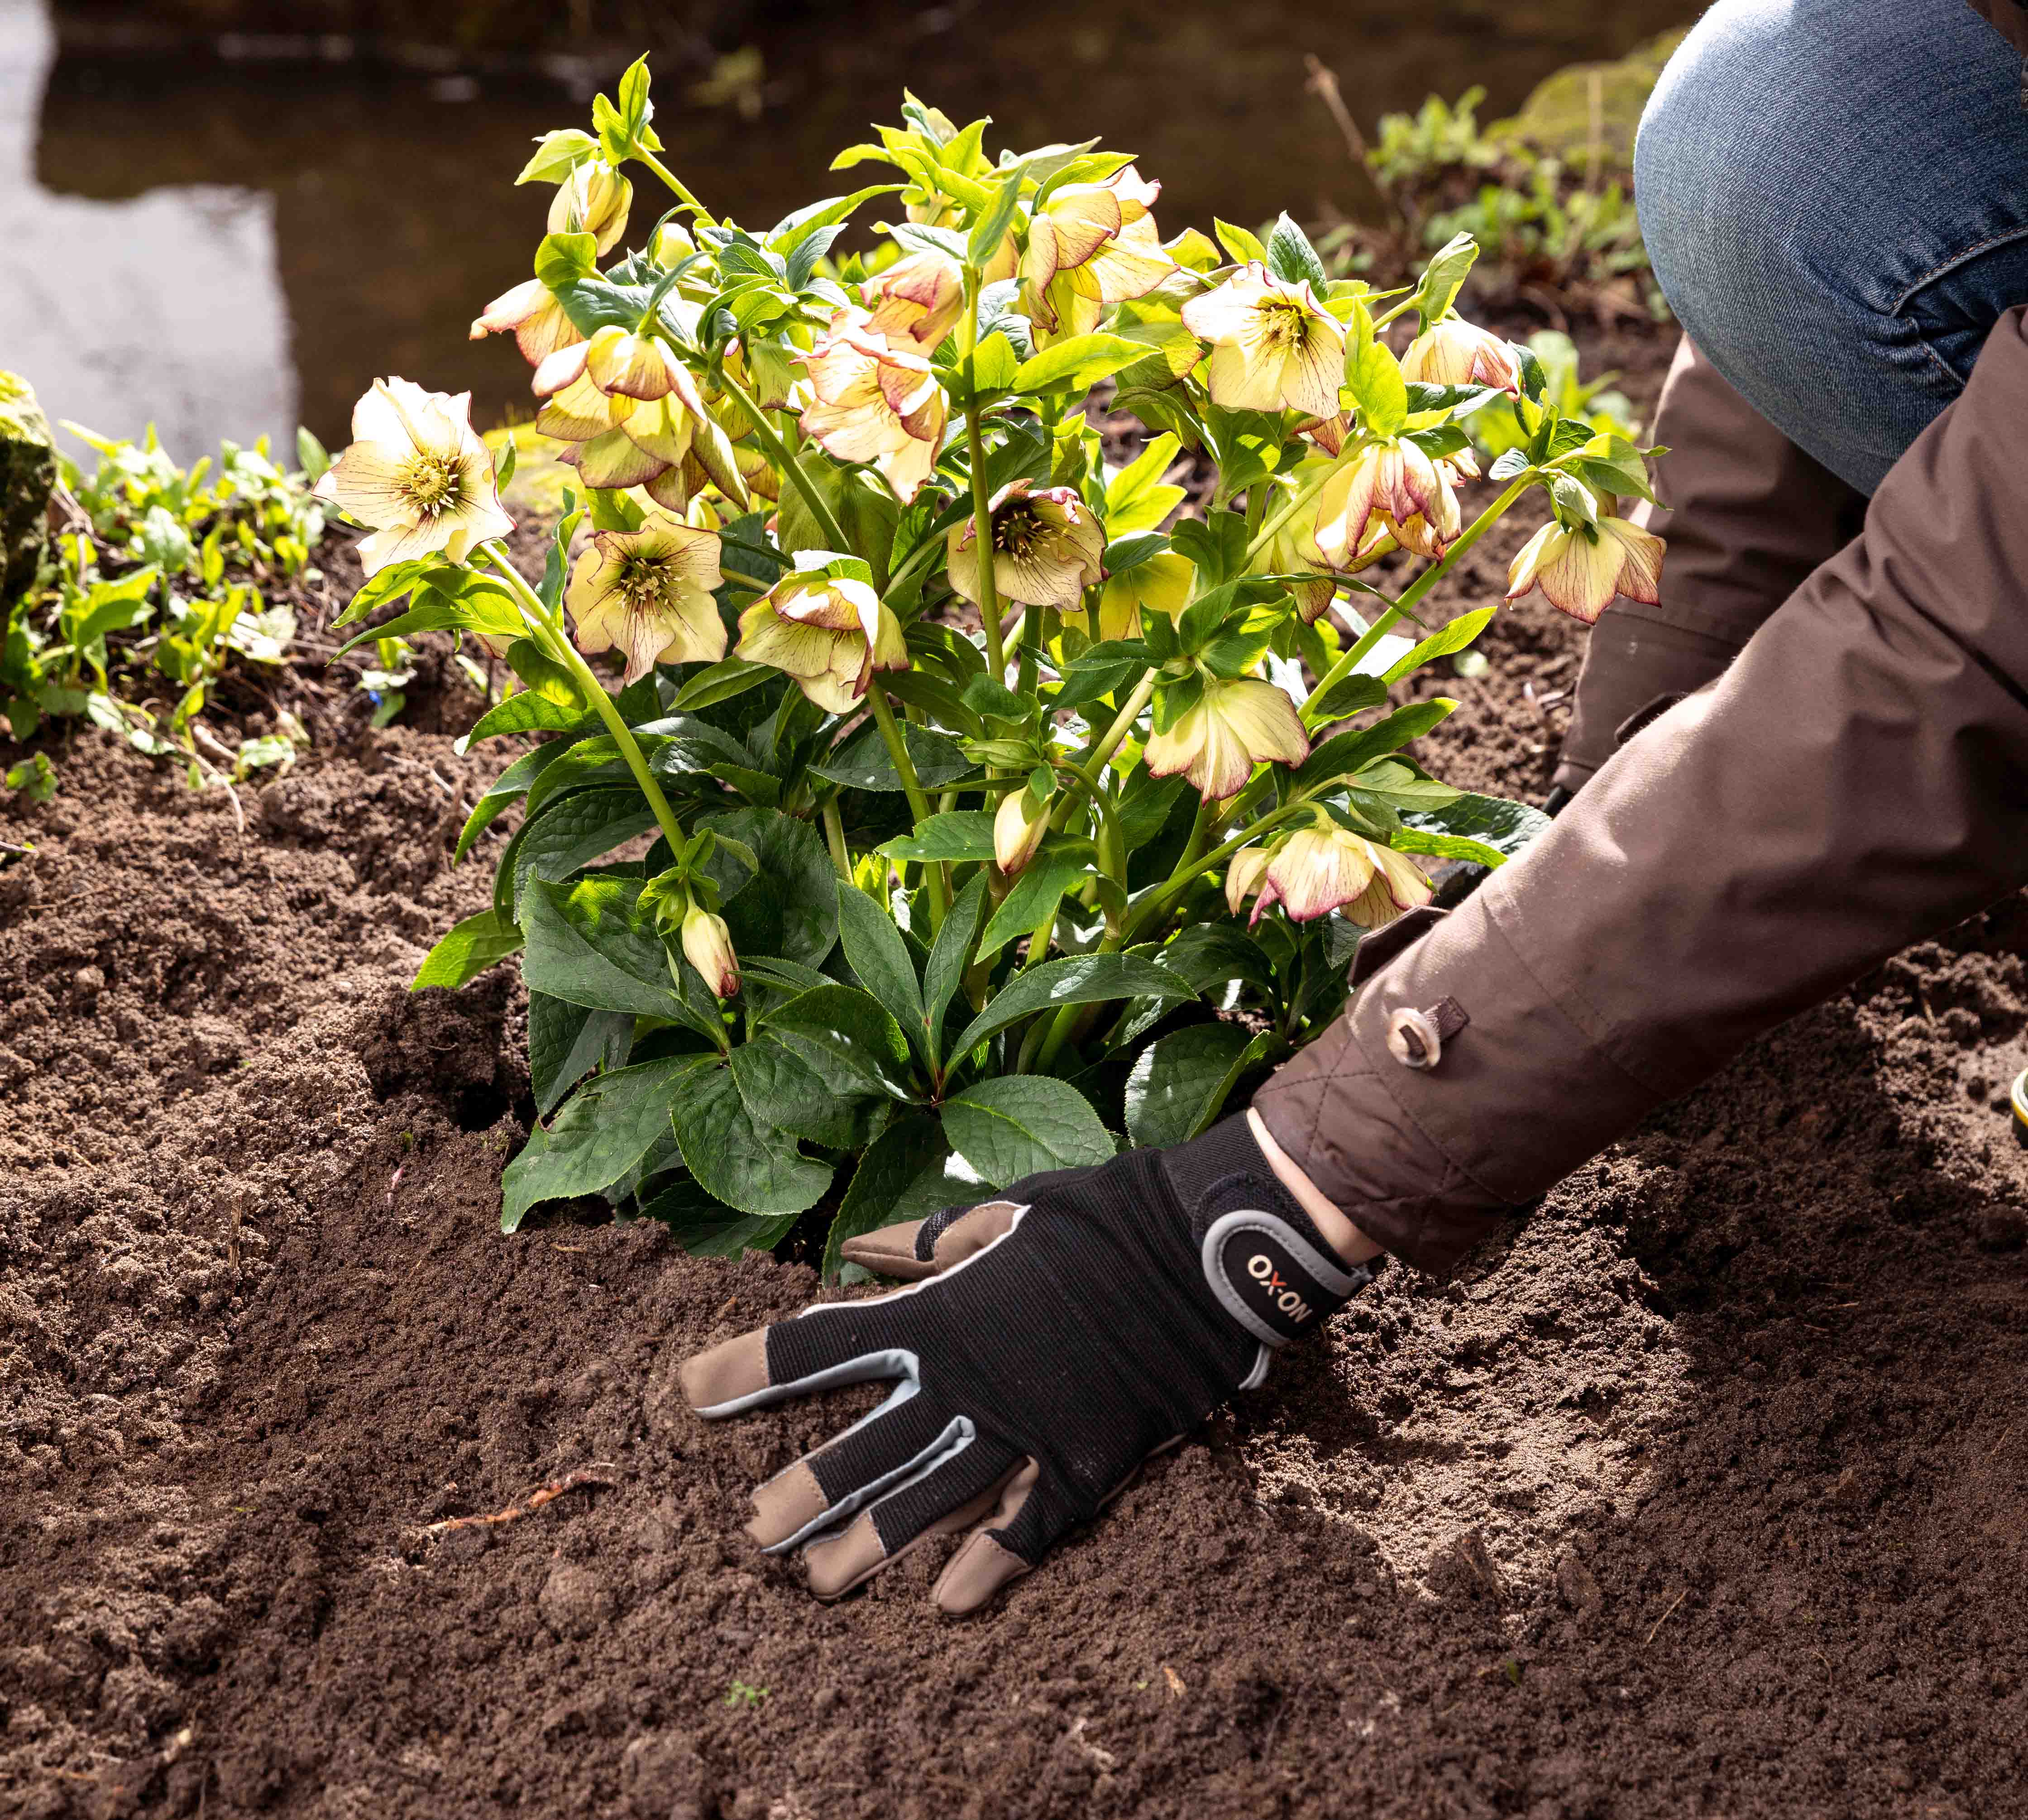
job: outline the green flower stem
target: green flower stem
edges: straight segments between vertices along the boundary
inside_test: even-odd
[[[1398,619],[1412,616],[1412,609],[1451,569],[1467,550],[1535,483],[1532,469],[1515,479],[1466,529],[1439,561],[1424,571],[1397,600],[1379,614],[1364,636],[1339,657],[1313,690],[1311,701],[1321,701],[1339,681],[1355,671],[1359,663]],[[1305,723],[1312,727],[1321,723],[1305,711]]]
[[[901,729],[883,690],[876,680],[868,688],[867,701],[902,782],[915,824],[920,826],[931,814],[931,806],[920,781]],[[925,863],[925,874],[929,889],[932,930],[940,927],[948,907],[948,895],[942,867],[934,863]]]
[[[1313,501],[1332,475],[1356,454],[1359,446],[1356,443],[1345,448],[1337,458],[1303,483],[1281,507],[1268,515],[1264,523],[1250,537],[1243,560],[1249,564],[1305,506]]]
[[[1023,696],[1033,697],[1037,686],[1042,650],[1047,634],[1046,609],[1038,605],[1026,610],[1020,622],[1020,667],[1016,692]]]
[[[535,591],[513,567],[500,545],[488,543],[479,546],[489,562],[516,592],[542,636],[538,640],[550,656],[568,669],[603,722],[648,802],[673,856],[680,854],[686,842],[684,831],[631,728],[622,718],[603,682],[590,669],[568,636],[560,615],[552,615]]]
[[[741,407],[753,427],[757,441],[784,477],[794,485],[825,536],[829,548],[837,554],[853,554],[838,520],[812,479],[784,442],[762,407],[730,372],[720,370],[718,381]]]
[[[723,581],[763,594],[768,594],[774,585],[752,575],[727,567],[721,563],[720,570]]]
[[[977,561],[979,605],[985,638],[989,672],[996,682],[1005,682],[1005,659],[994,569],[994,546],[990,509],[990,494],[980,412],[976,401],[975,364],[980,273],[968,264],[964,273],[964,305],[960,324],[960,349],[968,400],[965,413]]]
[[[1157,673],[1153,668],[1144,674],[1097,744],[1081,761],[1085,768],[1094,777],[1101,775],[1119,745],[1123,743],[1153,694]]]
[[[1193,879],[1222,864],[1248,844],[1305,808],[1308,805],[1300,802],[1278,806],[1247,826],[1221,845],[1199,858],[1180,862],[1167,882],[1147,894],[1134,908],[1129,920],[1127,934],[1130,939],[1145,928],[1154,914]]]
[[[713,227],[717,224],[690,191],[653,154],[636,146],[633,154],[674,193],[681,202],[693,211],[698,224]]]
[[[820,812],[825,838],[835,867],[842,880],[849,884],[853,883],[853,875],[852,865],[846,843],[837,797],[834,794],[825,801]]]

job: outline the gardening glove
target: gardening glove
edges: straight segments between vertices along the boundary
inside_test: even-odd
[[[1317,1330],[1372,1274],[1341,1263],[1278,1181],[1242,1115],[1176,1149],[1131,1152],[1099,1167],[1030,1176],[990,1200],[848,1241],[846,1258],[912,1284],[883,1297],[813,1305],[796,1317],[722,1343],[686,1360],[680,1374],[684,1394],[702,1416],[718,1419],[841,1384],[889,1378],[897,1388],[875,1411],[757,1489],[749,1532],[771,1553],[805,1548],[810,1589],[823,1599],[838,1597],[928,1537],[971,1529],[932,1588],[934,1603],[952,1614],[974,1611],[1120,1492],[1146,1459],[1179,1441],[1236,1391],[1262,1382],[1272,1352]]]

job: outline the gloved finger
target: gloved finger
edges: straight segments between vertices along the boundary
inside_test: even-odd
[[[1004,1487],[994,1511],[971,1532],[945,1567],[931,1590],[931,1601],[946,1613],[961,1615],[983,1607],[1008,1582],[1034,1568],[1051,1546],[1077,1522],[1076,1513],[1042,1481],[1035,1463],[1031,1459]]]
[[[942,1211],[925,1220],[897,1224],[845,1240],[841,1248],[842,1258],[879,1274],[905,1282],[920,1282],[961,1263],[1009,1231],[1021,1207],[1015,1202],[1001,1200]]]
[[[883,1297],[860,1302],[814,1305],[796,1318],[746,1333],[694,1356],[682,1364],[678,1376],[686,1398],[698,1413],[712,1419],[730,1416],[816,1390],[872,1379],[916,1378],[916,1359],[895,1337]]]
[[[917,1393],[912,1383],[905,1383],[874,1411],[760,1486],[753,1495],[754,1514],[748,1531],[763,1547],[775,1553],[794,1548],[816,1533],[842,1523],[868,1504],[973,1436],[973,1424]]]
[[[805,1552],[810,1589],[820,1599],[836,1599],[929,1539],[967,1528],[994,1510],[1005,1484],[1026,1464],[1025,1456],[986,1436],[978,1436],[946,1452],[860,1513],[842,1530],[811,1543]]]

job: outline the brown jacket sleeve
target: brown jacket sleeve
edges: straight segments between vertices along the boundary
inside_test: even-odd
[[[1642,504],[1633,516],[1668,542],[1660,605],[1623,601],[1602,616],[1592,631],[1553,781],[1575,792],[1613,754],[1621,726],[1660,697],[1691,694],[1721,673],[1771,613],[1815,569],[1860,531],[1865,498],[1797,447],[1732,387],[1685,335],[1660,398],[1652,438],[1668,449],[1656,465],[1660,509]]]
[[[1948,927],[2028,881],[2028,328],[2017,309],[1994,327],[1963,395],[1926,430],[1881,484],[1860,538],[1808,579],[1714,686],[1678,705],[1623,747],[1530,849],[1367,980],[1345,1017],[1268,1083],[1256,1103],[1275,1139],[1376,1239],[1416,1265],[1446,1268],[1477,1240],[1501,1206],[1530,1200],[1663,1101],[1704,1079],[1755,1036],[1826,996],[1905,944]],[[1437,1066],[1417,1072],[1390,1055],[1390,1018],[1451,1000],[1470,1021],[1443,1042]]]

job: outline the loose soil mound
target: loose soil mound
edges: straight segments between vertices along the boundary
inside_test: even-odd
[[[803,1267],[686,1260],[655,1228],[553,1222],[498,1234],[498,1177],[529,1116],[512,968],[455,995],[402,990],[426,944],[486,898],[484,872],[447,865],[461,807],[487,771],[437,734],[350,731],[286,778],[247,793],[243,836],[225,802],[85,734],[66,756],[57,799],[0,817],[0,839],[38,849],[0,872],[0,1813],[457,1818],[523,1812],[785,1820],[924,1815],[2002,1816],[2028,1813],[2027,1165],[2008,1136],[2004,1080],[2028,1060],[2028,915],[2014,904],[1899,958],[1587,1167],[1448,1287],[1398,1269],[986,1615],[940,1622],[923,1598],[938,1561],[916,1557],[851,1603],[824,1610],[742,1537],[746,1489],[844,1419],[845,1397],[707,1430],[675,1393],[677,1360],[816,1294]],[[1575,668],[1576,630],[1529,602],[1501,621],[1432,759],[1460,782],[1540,796]],[[505,1507],[580,1470],[590,1478],[513,1523],[427,1537],[424,1525]],[[1488,597],[1506,542],[1473,564],[1453,605]]]

